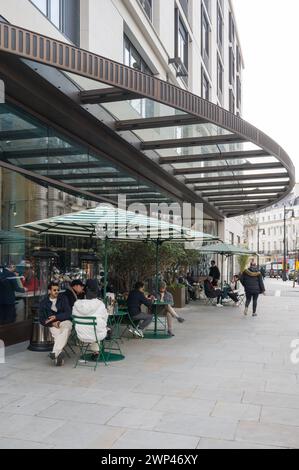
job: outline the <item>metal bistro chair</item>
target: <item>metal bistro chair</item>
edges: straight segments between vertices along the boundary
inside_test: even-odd
[[[107,366],[105,354],[105,349],[103,341],[98,340],[96,328],[97,326],[97,321],[95,317],[83,317],[73,316],[73,324],[76,330],[76,325],[87,326],[92,327],[94,332],[95,338],[94,342],[84,342],[78,339],[78,344],[80,352],[80,355],[75,365],[75,369],[78,365],[81,366],[94,367],[94,370],[96,370],[99,362],[102,361]],[[94,361],[92,357],[96,354],[94,350],[90,349],[92,344],[97,344],[99,348],[99,353]],[[94,365],[89,365],[92,361]]]
[[[204,287],[205,303],[207,305],[215,306],[217,302],[217,297],[211,297],[207,294],[209,294],[207,290]]]
[[[128,310],[126,312],[126,315],[122,322],[122,323],[125,327],[120,337],[122,339],[129,330],[130,332],[130,327],[134,329],[132,330],[136,330],[136,327],[137,329],[140,322],[140,320],[134,320],[131,316]],[[134,338],[134,335],[133,336]]]

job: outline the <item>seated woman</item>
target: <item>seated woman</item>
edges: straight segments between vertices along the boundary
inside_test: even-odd
[[[173,307],[174,303],[172,294],[171,293],[167,291],[167,286],[165,282],[161,282],[159,287],[159,291],[156,296],[158,301],[165,302],[169,302],[169,305],[163,306],[161,310],[161,311],[158,312],[159,314],[166,315],[167,319],[168,333],[169,336],[174,336],[173,331],[173,323],[172,319],[175,318],[179,323],[183,323],[185,320],[177,314]]]
[[[207,277],[204,282],[204,289],[206,297],[212,299],[216,298],[217,300],[217,307],[223,307],[222,302],[224,294],[223,293],[220,289],[215,288],[213,285],[213,278],[209,277]]]
[[[104,303],[98,299],[99,294],[98,283],[97,281],[89,280],[86,285],[86,300],[77,300],[74,305],[73,310],[73,315],[77,317],[94,317],[97,323],[96,332],[98,341],[101,341],[105,339],[107,335],[107,327],[108,313]],[[94,352],[95,356],[99,354],[99,347],[96,341],[94,330],[93,326],[83,325],[76,325],[76,332],[79,340],[85,343],[90,343],[90,349]]]

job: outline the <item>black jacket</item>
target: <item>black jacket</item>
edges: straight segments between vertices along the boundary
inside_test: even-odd
[[[84,298],[84,294],[78,296],[72,288],[67,288],[65,292],[63,294],[67,299],[72,310],[74,305],[77,300],[83,300]]]
[[[130,292],[127,302],[128,310],[130,314],[132,317],[136,316],[141,313],[141,306],[144,305],[148,307],[152,307],[152,301],[146,298],[144,294],[138,290],[134,290]]]
[[[216,281],[220,280],[220,272],[218,267],[217,266],[213,266],[212,268],[211,266],[209,273],[209,277],[212,277],[213,279],[214,280],[218,280]]]
[[[260,294],[265,292],[265,288],[261,272],[256,268],[250,268],[246,270],[245,270],[241,276],[240,279],[241,282],[244,287],[246,293],[251,294]]]
[[[62,322],[67,320],[71,321],[72,317],[72,310],[70,306],[67,297],[63,294],[59,294],[56,305],[57,313],[51,310],[52,304],[48,296],[43,299],[40,304],[39,311],[39,318],[40,322],[44,327],[46,324],[46,322],[49,317],[54,316],[58,319],[56,320]]]
[[[25,293],[24,288],[20,287],[17,281],[17,279],[14,273],[10,271],[5,268],[0,268],[0,304],[5,305],[14,305],[16,301],[15,293],[17,292],[21,293]]]

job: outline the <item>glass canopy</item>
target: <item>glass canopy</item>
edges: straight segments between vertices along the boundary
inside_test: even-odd
[[[0,23],[0,51],[14,56],[17,61],[26,59],[25,63],[34,75],[39,75],[52,86],[54,94],[59,82],[60,97],[64,92],[69,100],[89,117],[92,126],[96,119],[99,124],[99,132],[105,126],[114,133],[116,143],[122,142],[126,156],[119,165],[113,159],[104,159],[99,146],[98,152],[78,144],[11,105],[0,105],[0,160],[27,171],[31,175],[64,185],[66,191],[76,191],[87,197],[112,201],[121,193],[126,194],[129,200],[143,202],[171,202],[170,194],[178,194],[179,202],[204,202],[211,213],[223,216],[235,216],[262,209],[279,201],[292,190],[295,180],[294,165],[285,151],[272,139],[239,117],[181,88],[135,69],[70,45],[15,26]],[[135,156],[137,151],[140,163],[135,162],[141,172],[137,178],[134,174],[130,153]],[[81,130],[76,127],[74,135]],[[49,66],[53,72],[48,73]]]

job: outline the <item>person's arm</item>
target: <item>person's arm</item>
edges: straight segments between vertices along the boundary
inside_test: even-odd
[[[259,280],[260,290],[262,294],[265,293],[265,289],[266,291],[262,275],[260,273]]]
[[[14,292],[21,293],[25,293],[26,291],[26,289],[20,285],[19,284],[16,278],[14,273],[11,273],[11,277],[8,278],[13,288]]]
[[[39,319],[40,323],[44,326],[46,326],[46,323],[49,317],[46,301],[44,300],[42,300],[39,307]]]
[[[70,306],[69,302],[66,296],[64,295],[63,295],[60,300],[61,303],[60,308],[57,308],[58,311],[56,315],[57,321],[61,322],[69,320],[71,320],[72,316],[72,310]]]
[[[140,296],[140,300],[141,304],[145,305],[147,307],[151,307],[153,303],[153,301],[145,297],[145,295],[141,293]]]

